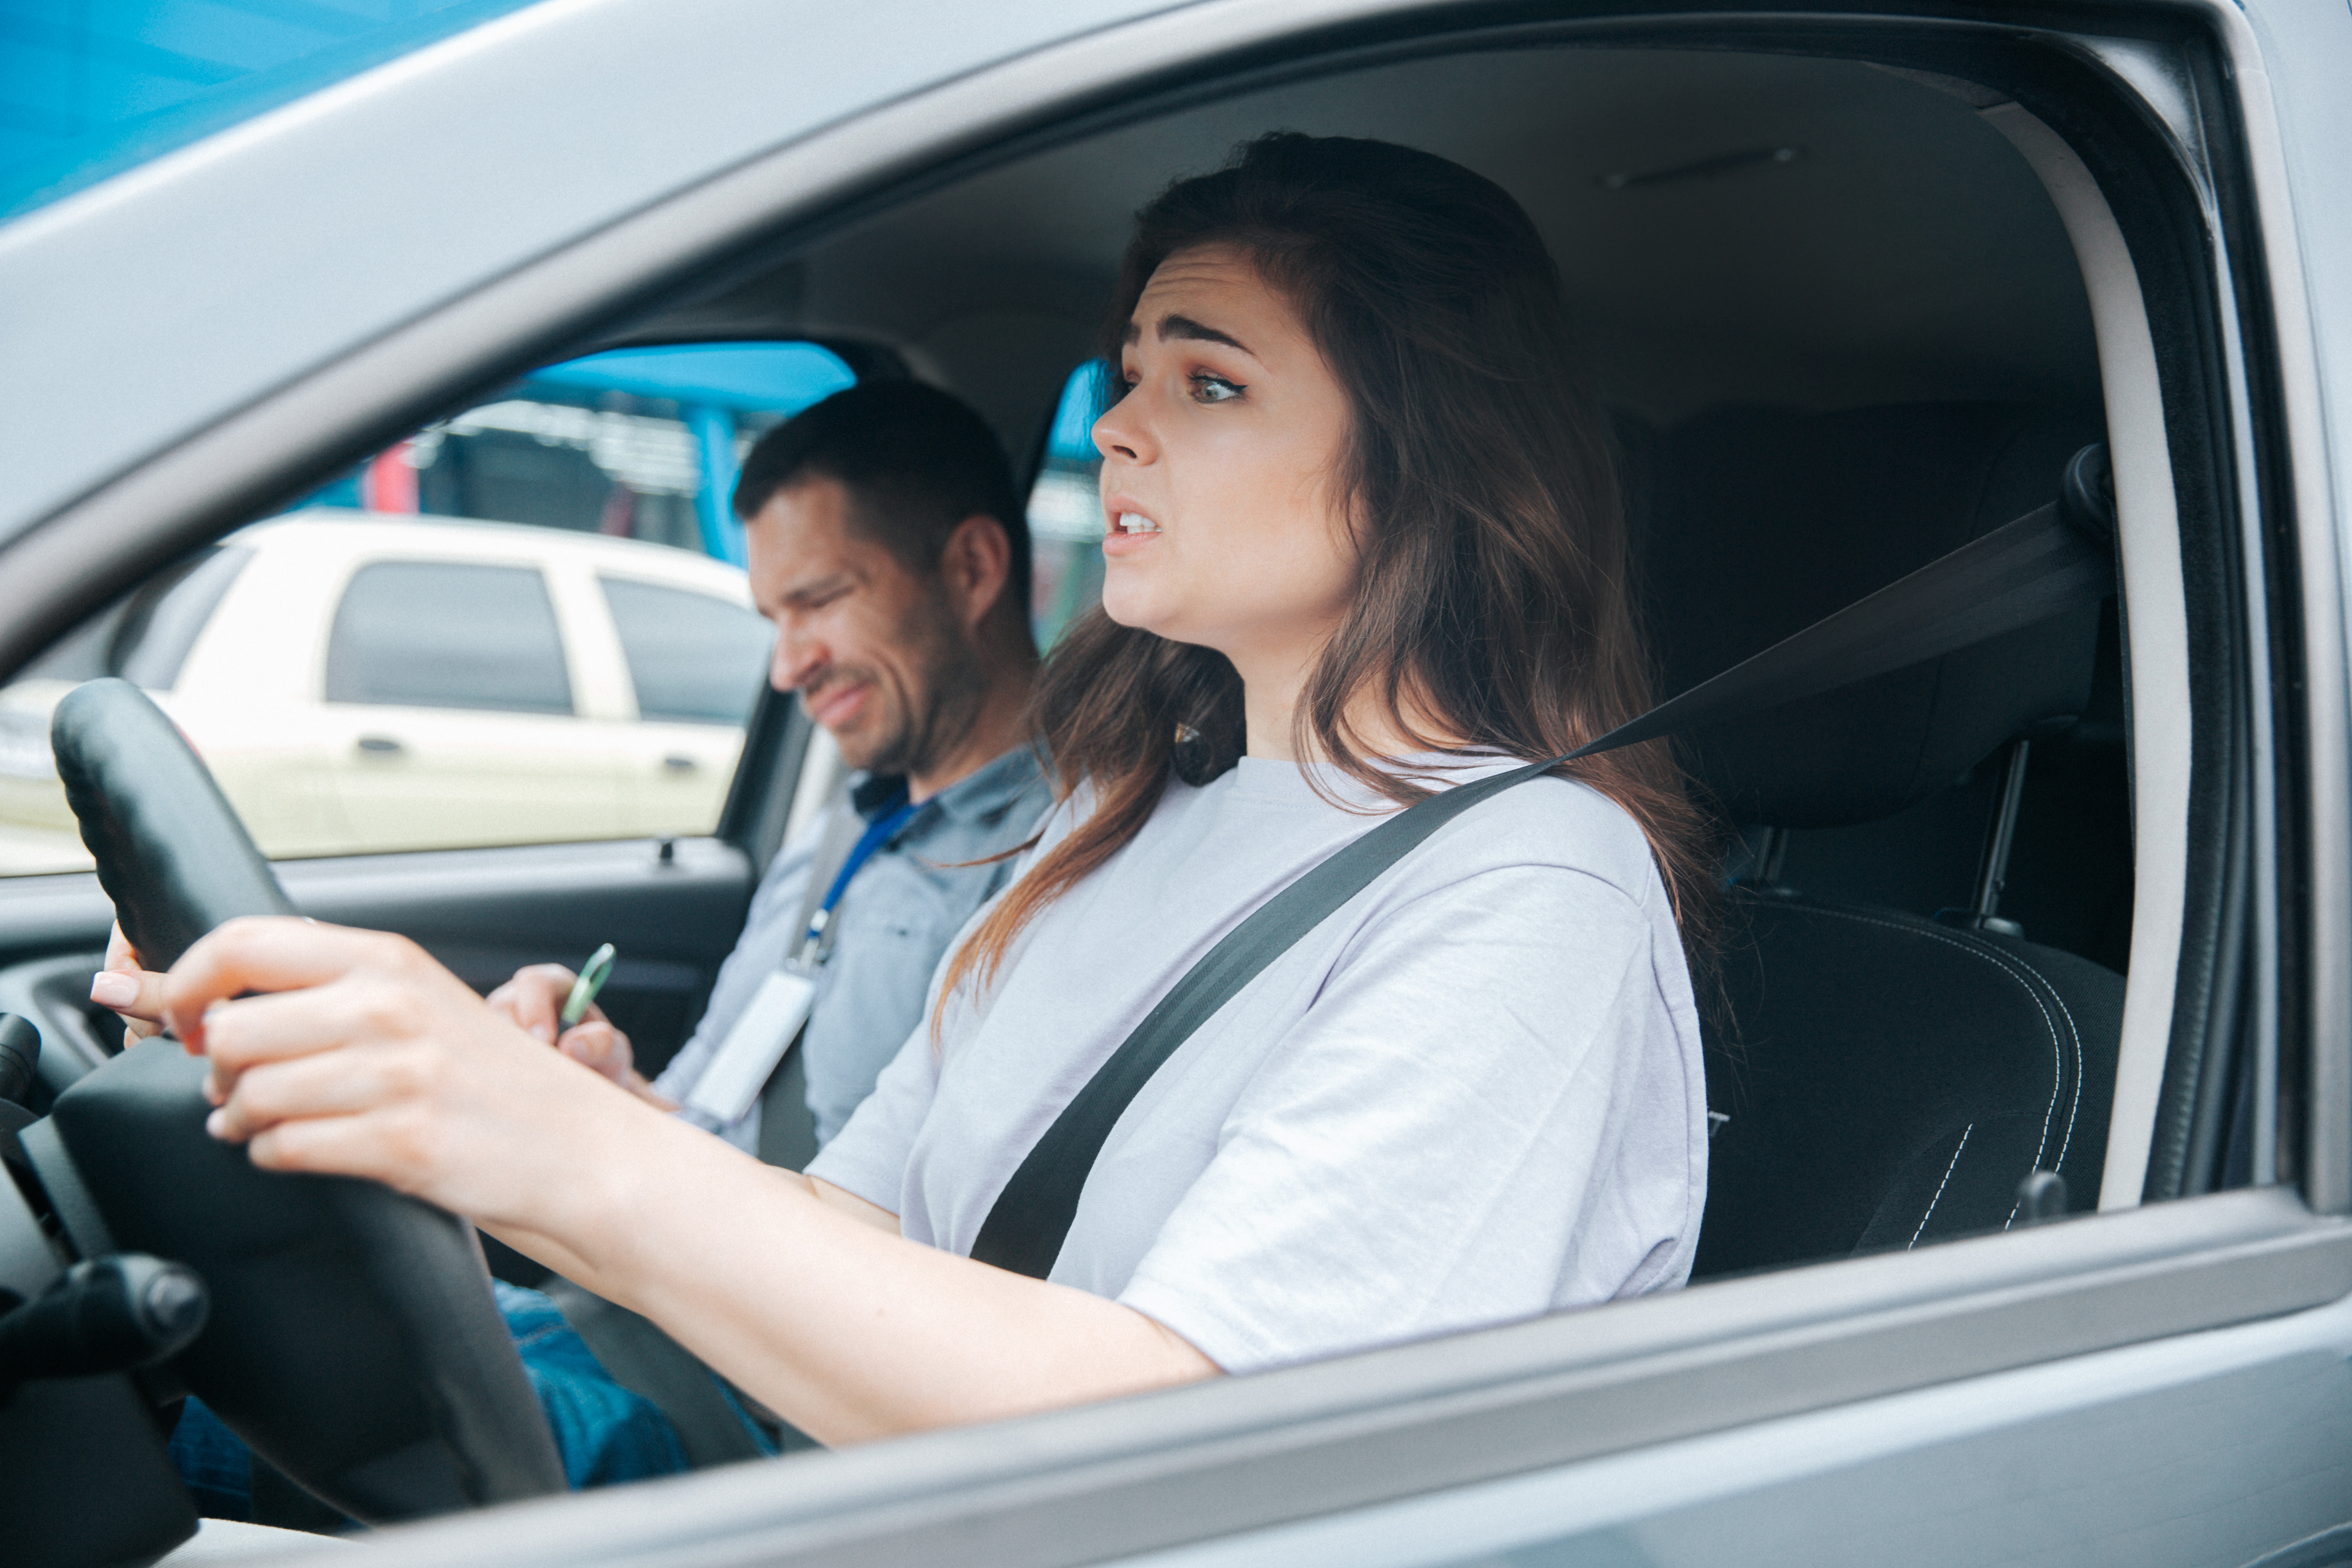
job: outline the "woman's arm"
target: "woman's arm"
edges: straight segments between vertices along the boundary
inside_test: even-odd
[[[1030,1279],[902,1239],[886,1212],[821,1183],[772,1169],[662,1113],[515,1028],[408,941],[381,934],[277,918],[233,921],[194,946],[166,980],[165,1012],[189,1049],[208,1055],[215,1135],[247,1143],[257,1165],[372,1177],[459,1213],[590,1289],[651,1317],[707,1362],[815,1437],[839,1444],[1072,1404],[1211,1376],[1218,1368],[1191,1344],[1139,1312],[1078,1290]]]

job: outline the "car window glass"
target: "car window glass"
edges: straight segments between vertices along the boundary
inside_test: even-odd
[[[1049,648],[1072,621],[1099,602],[1104,568],[1100,550],[1104,530],[1097,477],[1100,462],[1090,431],[1099,415],[1108,381],[1104,362],[1089,360],[1069,374],[1060,393],[1039,472],[1029,495],[1027,516],[1033,542],[1033,618],[1041,647]]]
[[[325,698],[329,701],[569,714],[574,707],[555,614],[542,574],[538,568],[420,562],[383,562],[363,566],[350,581],[335,616],[326,664]]]
[[[197,750],[265,854],[289,858],[710,833],[725,804],[772,637],[751,605],[731,495],[744,454],[764,431],[857,379],[839,355],[813,342],[747,341],[619,350],[545,365],[388,445],[319,488],[141,582],[68,633],[0,690],[0,876],[87,869],[90,863],[55,771],[47,737],[55,705],[78,681],[121,675],[148,690]]]
[[[773,639],[773,629],[756,613],[713,596],[628,579],[600,575],[599,582],[622,646],[640,719],[741,725],[760,691]]]

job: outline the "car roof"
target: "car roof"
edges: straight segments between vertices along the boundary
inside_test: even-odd
[[[0,298],[43,302],[9,319],[4,361],[14,385],[36,389],[0,426],[1,542],[239,408],[572,242],[825,126],[1008,58],[1168,5],[1165,0],[1028,0],[1019,6],[973,7],[955,0],[898,0],[887,48],[872,47],[872,20],[858,7],[714,0],[682,14],[669,0],[604,0],[594,5],[535,5],[504,16],[182,148],[0,226]]]
[[[1458,160],[1506,187],[1542,232],[1609,402],[1664,424],[1706,407],[1748,402],[1820,409],[1922,398],[1983,397],[2074,405],[2097,401],[2097,366],[2088,303],[2063,225],[2030,165],[1969,101],[1942,86],[1860,62],[1770,54],[1584,47],[1435,54],[1218,97],[1038,151],[935,188],[741,279],[722,302],[692,298],[646,321],[634,337],[647,342],[696,334],[852,336],[891,343],[984,410],[1015,452],[1031,449],[1045,408],[1034,381],[1008,374],[1043,353],[1063,372],[1090,353],[1136,210],[1172,177],[1215,169],[1240,142],[1275,129],[1390,140]]]
[[[511,562],[520,557],[545,564],[575,563],[605,574],[663,582],[748,605],[751,598],[745,573],[731,564],[657,543],[548,528],[473,519],[402,515],[320,507],[256,522],[236,531],[226,542],[265,551],[290,550],[342,556]]]

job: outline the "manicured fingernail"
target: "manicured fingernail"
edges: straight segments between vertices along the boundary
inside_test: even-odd
[[[215,1110],[206,1116],[205,1128],[208,1134],[217,1140],[226,1141],[226,1111],[221,1110]]]
[[[132,976],[113,971],[101,971],[93,975],[90,990],[90,999],[100,1005],[110,1007],[125,1006],[136,1003],[139,994],[139,984]]]
[[[530,1032],[541,1044],[552,1044],[555,1037],[554,1029],[551,1025],[541,1023],[532,1026]]]

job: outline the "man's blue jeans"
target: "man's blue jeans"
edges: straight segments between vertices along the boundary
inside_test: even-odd
[[[655,1405],[614,1382],[546,1295],[494,1280],[498,1301],[555,1439],[571,1488],[580,1489],[683,1472],[689,1467],[672,1424]],[[202,1515],[247,1520],[252,1513],[251,1458],[245,1444],[197,1399],[187,1400],[171,1442],[172,1456]],[[746,1419],[763,1448],[771,1447],[765,1436]]]

